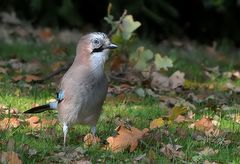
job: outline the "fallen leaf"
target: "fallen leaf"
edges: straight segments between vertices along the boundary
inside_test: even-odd
[[[206,67],[204,72],[207,77],[212,80],[214,80],[220,75],[219,66],[215,66],[217,67],[207,68]]]
[[[88,133],[89,134],[85,135],[84,140],[84,145],[88,147],[89,146],[99,143],[100,143],[101,139],[99,137],[92,135],[94,134]]]
[[[207,131],[213,128],[214,128],[214,126],[211,119],[207,117],[203,117],[203,118],[195,122],[195,128],[198,130],[203,131]]]
[[[165,123],[163,119],[161,117],[157,119],[155,119],[152,121],[151,121],[150,125],[150,129],[158,128],[164,126]]]
[[[15,146],[15,140],[12,138],[11,137],[8,141],[7,146],[7,150],[9,151],[13,151]]]
[[[234,114],[233,119],[235,122],[240,124],[240,114]]]
[[[41,119],[37,116],[33,116],[24,120],[29,123],[30,127],[34,129],[45,128],[50,126],[54,126],[57,122],[57,119],[48,120],[44,119],[44,118],[40,120]]]
[[[37,150],[35,149],[29,149],[28,154],[30,156],[36,155],[37,154]]]
[[[16,164],[22,164],[22,162],[17,153],[16,153],[12,151],[7,151],[9,152],[1,152],[0,154],[1,160],[0,158],[0,163]]]
[[[187,107],[183,106],[179,106],[177,105],[175,106],[171,109],[169,110],[167,118],[171,121],[173,121],[181,114],[183,114],[187,112]]]
[[[50,163],[62,163],[81,164],[90,164],[92,163],[88,160],[87,159],[85,155],[86,150],[85,150],[81,147],[73,148],[69,147],[63,148],[59,147],[55,152],[56,153],[51,153],[50,156],[45,156],[45,159],[46,161],[42,163],[49,163],[49,161],[51,161]]]
[[[140,161],[144,158],[146,157],[146,153],[141,155],[140,155],[133,159],[136,161]]]
[[[38,35],[41,40],[41,41],[46,42],[51,42],[52,41],[54,37],[51,29],[49,28],[42,28],[44,29],[39,29],[38,31]]]
[[[31,128],[40,128],[39,120],[40,122],[40,120],[38,116],[33,116],[24,120],[27,122],[28,122]]]
[[[41,126],[44,127],[54,126],[58,121],[57,119],[47,120],[43,118],[42,120],[41,118]]]
[[[8,69],[6,68],[0,67],[0,73],[5,74],[7,73]]]
[[[0,130],[5,130],[9,128],[12,129],[10,128],[15,128],[19,126],[20,126],[20,121],[16,118],[5,118],[2,120],[0,120]]]
[[[58,70],[62,67],[66,65],[67,64],[63,61],[59,61],[57,62],[56,62],[52,64],[51,65],[51,69],[53,72]]]
[[[175,105],[179,100],[179,98],[178,97],[174,97],[164,96],[160,95],[162,96],[159,96],[160,101],[164,103],[166,106],[171,108],[175,106]]]
[[[151,88],[160,92],[161,91],[169,91],[169,78],[157,72],[153,72],[152,75]]]
[[[15,115],[19,114],[18,108],[17,110],[16,108],[8,109],[6,108],[5,110],[5,114],[8,115],[10,114]]]
[[[206,156],[210,156],[215,155],[220,151],[216,149],[216,150],[213,149],[209,147],[205,147],[202,151],[199,152],[199,155]]]
[[[184,80],[184,78],[185,74],[183,72],[177,71],[176,72],[172,74],[169,78],[169,85],[171,89],[175,89],[184,85],[185,78]]]
[[[28,84],[29,83],[33,81],[41,80],[42,79],[38,76],[34,75],[27,75],[25,76],[25,80]]]
[[[205,164],[219,164],[216,162],[210,162],[207,160],[206,160],[202,163]]]
[[[12,80],[16,82],[21,80],[25,77],[21,75],[16,75],[18,76],[15,76],[11,79],[14,79]]]
[[[138,144],[138,140],[142,138],[148,131],[148,129],[143,129],[142,131],[134,127],[130,127],[130,129],[125,127],[124,125],[120,125],[117,129],[118,134],[116,136],[112,136],[107,138],[107,142],[109,143],[108,147],[111,151],[115,152],[119,152],[124,150],[130,147],[130,152],[134,151],[137,148]]]
[[[23,68],[23,71],[29,74],[34,74],[39,73],[41,68],[43,67],[41,63],[39,62],[41,61],[35,60],[31,60],[33,61],[24,64],[22,70]]]
[[[140,97],[145,97],[146,96],[146,92],[145,91],[143,88],[137,88],[136,90],[135,88],[135,93]]]
[[[126,55],[115,55],[115,57],[114,55],[112,59],[111,57],[111,65],[110,63],[111,71],[115,74],[117,74],[123,72],[125,67],[126,67],[126,60],[125,58],[127,57],[123,57]]]
[[[238,71],[236,71],[232,73],[232,77],[230,77],[234,80],[239,80],[240,78],[240,72]]]
[[[183,139],[185,139],[188,135],[187,131],[186,130],[186,129],[179,127],[178,128],[177,126],[176,131],[177,136],[178,136]]]
[[[178,115],[176,119],[174,121],[178,123],[182,123],[186,121],[186,117],[182,115]]]
[[[166,144],[168,145],[163,144],[163,146],[160,150],[160,152],[161,152],[166,156],[171,159],[175,157],[182,158],[186,155],[181,151],[177,150],[183,146],[178,145],[180,146],[174,146],[171,144]]]

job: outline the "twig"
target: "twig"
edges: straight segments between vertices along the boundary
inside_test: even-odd
[[[127,10],[125,9],[122,15],[116,23],[115,29],[114,27],[108,34],[108,36],[110,36],[118,29],[126,15],[127,15]]]

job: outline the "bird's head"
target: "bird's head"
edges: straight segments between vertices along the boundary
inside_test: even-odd
[[[85,63],[90,63],[93,68],[97,68],[99,66],[103,66],[106,61],[108,58],[108,53],[110,49],[114,49],[118,46],[110,42],[110,40],[105,33],[99,32],[94,32],[83,36],[80,40],[78,44],[77,51],[77,56],[81,59],[78,59]]]

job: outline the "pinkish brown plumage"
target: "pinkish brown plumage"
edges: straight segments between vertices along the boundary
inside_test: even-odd
[[[57,98],[57,101],[49,104],[38,107],[32,108],[24,113],[36,113],[44,111],[51,108],[56,108],[58,112],[58,117],[60,121],[63,125],[64,139],[64,144],[65,146],[68,127],[77,123],[89,125],[92,127],[91,131],[95,136],[96,129],[96,125],[102,110],[102,106],[106,97],[108,85],[108,81],[104,72],[104,65],[108,57],[109,49],[117,48],[117,46],[111,43],[106,34],[98,32],[94,32],[86,35],[81,38],[78,44],[76,52],[76,56],[73,63],[69,69],[65,74],[62,79],[59,88],[60,92]]]

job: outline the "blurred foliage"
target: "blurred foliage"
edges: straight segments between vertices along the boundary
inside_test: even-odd
[[[144,72],[160,71],[162,69],[168,70],[168,67],[173,67],[172,60],[165,56],[166,57],[160,57],[162,56],[158,53],[154,54],[151,49],[146,49],[145,47],[141,45],[134,49],[134,44],[138,38],[135,36],[135,32],[141,25],[140,21],[135,21],[132,15],[127,15],[127,11],[125,10],[122,15],[119,19],[118,21],[114,20],[114,16],[111,14],[112,4],[110,3],[108,7],[108,12],[107,17],[103,18],[107,21],[106,22],[110,24],[112,29],[110,33],[111,37],[111,40],[119,46],[117,53],[118,54],[122,55],[121,57],[129,67],[126,69],[134,69],[135,71]]]
[[[24,0],[20,1],[16,0],[0,0],[0,10],[9,11],[14,10],[20,18],[29,21],[35,25],[53,26],[62,27],[70,27],[85,28],[83,27],[90,24],[99,30],[106,30],[106,25],[104,25],[103,18],[106,14],[107,5],[110,1],[113,5],[113,12],[116,17],[120,16],[123,10],[127,9],[129,13],[142,23],[142,27],[137,32],[143,36],[158,39],[162,39],[173,36],[182,37],[186,35],[191,38],[206,41],[210,41],[225,38],[233,40],[240,43],[240,35],[239,33],[240,23],[239,19],[240,15],[239,9],[240,5],[239,0],[185,0],[181,1],[171,0],[123,0],[119,1],[109,0],[90,0],[86,1],[68,0]]]

